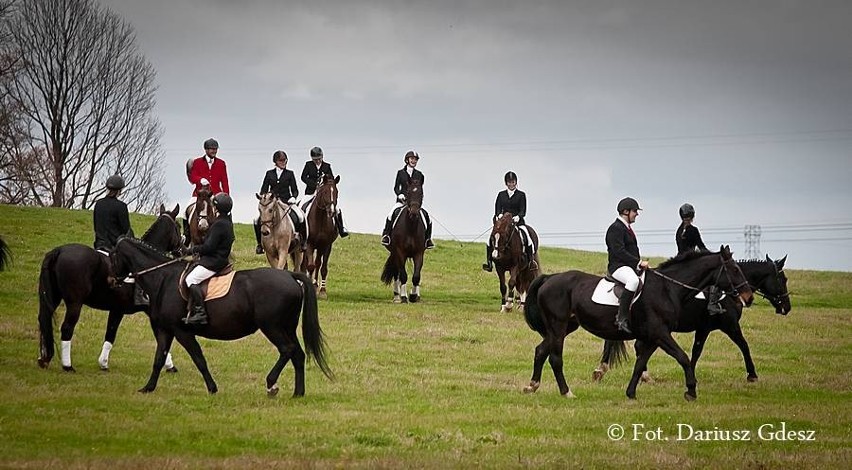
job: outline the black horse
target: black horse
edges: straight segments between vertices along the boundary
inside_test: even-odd
[[[305,392],[305,353],[300,344],[296,333],[301,311],[302,321],[302,335],[307,351],[327,377],[332,378],[332,373],[325,360],[325,344],[318,316],[316,292],[306,274],[267,268],[261,268],[235,272],[229,294],[206,303],[210,323],[199,326],[186,326],[182,320],[186,315],[187,305],[178,288],[182,273],[186,270],[188,263],[180,258],[171,259],[143,242],[129,238],[120,238],[111,256],[114,272],[125,275],[132,274],[151,296],[150,321],[157,343],[152,372],[148,383],[138,391],[145,393],[154,391],[167,354],[175,338],[184,347],[203,376],[209,393],[216,393],[218,389],[208,369],[206,360],[195,336],[224,340],[236,340],[260,330],[278,350],[279,357],[266,378],[267,392],[271,397],[278,393],[277,381],[287,362],[292,359],[295,370],[294,396],[303,396]]]
[[[7,266],[11,263],[11,251],[8,245],[2,237],[0,237],[0,271],[5,270]]]
[[[136,305],[134,299],[134,286],[127,284],[115,289],[107,256],[99,253],[89,246],[78,244],[68,244],[57,247],[46,254],[43,260],[39,280],[39,308],[40,348],[39,367],[47,368],[54,355],[55,348],[53,326],[55,312],[61,301],[65,301],[66,311],[60,330],[63,347],[62,367],[66,371],[74,371],[71,361],[71,342],[83,305],[96,309],[109,311],[103,347],[99,362],[101,370],[108,370],[109,354],[124,315],[146,310],[145,306]],[[169,213],[161,204],[159,216],[143,236],[144,240],[162,250],[177,250],[182,242],[175,219],[179,211],[178,205]],[[169,371],[176,371],[170,360]]]
[[[665,262],[646,276],[644,288],[633,308],[633,336],[618,330],[614,323],[618,306],[598,305],[592,301],[592,294],[601,277],[578,271],[573,271],[552,275],[539,276],[530,287],[524,312],[527,324],[544,338],[535,349],[533,374],[530,383],[524,392],[533,393],[539,388],[544,361],[549,358],[561,395],[573,397],[565,380],[562,368],[562,353],[565,336],[581,327],[603,339],[623,341],[636,338],[637,357],[632,378],[626,391],[628,398],[635,399],[636,387],[649,358],[659,346],[683,367],[687,389],[684,395],[688,401],[697,398],[695,375],[689,358],[672,337],[671,332],[676,330],[678,324],[686,320],[683,306],[694,293],[712,285],[734,290],[742,303],[748,305],[753,301],[753,293],[740,268],[732,258],[729,248],[723,245],[719,253],[705,252],[688,252]]]
[[[721,314],[712,315],[708,313],[708,300],[693,297],[685,303],[684,310],[690,312],[683,315],[685,319],[692,320],[677,324],[676,332],[695,332],[691,365],[695,369],[709,334],[715,330],[721,330],[738,346],[743,356],[747,372],[747,380],[752,383],[758,380],[748,343],[744,337],[739,323],[742,315],[742,304],[730,296],[723,298],[720,303],[724,310]],[[768,300],[775,309],[777,314],[786,315],[791,311],[790,297],[787,288],[787,278],[783,270],[786,257],[774,261],[767,256],[765,260],[751,260],[738,262],[753,291]],[[598,382],[610,368],[616,367],[627,355],[623,341],[605,341],[601,362],[593,374],[593,379]],[[643,374],[643,380],[648,380],[647,375]]]
[[[406,194],[406,204],[396,216],[398,218],[390,234],[390,245],[386,248],[390,251],[380,278],[387,285],[393,282],[394,302],[418,302],[420,298],[420,280],[426,246],[426,225],[421,214],[423,195],[421,181],[414,179],[409,184]],[[406,263],[409,258],[413,260],[412,289],[409,297],[407,290],[408,275],[406,269]]]

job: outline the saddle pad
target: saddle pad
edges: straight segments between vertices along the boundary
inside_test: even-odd
[[[592,295],[592,302],[602,305],[617,306],[619,305],[619,299],[614,292],[615,283],[604,278],[602,278],[597,285]],[[644,284],[645,278],[645,274],[644,270],[640,276],[640,286]],[[642,291],[641,288],[639,292],[634,298],[630,305],[636,302],[641,295]]]
[[[695,298],[700,300],[704,300],[707,298],[706,297],[703,291],[699,291],[695,296]],[[726,295],[724,292],[719,298],[719,300],[725,299]]]
[[[227,274],[213,277],[208,280],[207,291],[205,297],[205,301],[211,300],[223,297],[229,292],[236,271],[233,270]]]

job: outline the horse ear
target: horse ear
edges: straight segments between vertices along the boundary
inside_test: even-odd
[[[335,184],[339,184],[340,180],[340,175],[337,175],[335,179],[334,178]]]
[[[178,202],[170,213],[173,219],[176,219],[177,215],[178,215],[180,210],[180,206]]]
[[[166,212],[164,204],[161,203],[159,209],[159,215],[161,215]]]
[[[772,262],[772,260],[768,255],[767,253],[766,256],[766,261],[768,262]]]
[[[261,198],[261,197],[258,193],[254,193],[256,194],[256,197],[259,201]]]
[[[780,269],[782,269],[783,268],[787,258],[787,255],[784,256],[784,257],[776,262],[777,267]]]

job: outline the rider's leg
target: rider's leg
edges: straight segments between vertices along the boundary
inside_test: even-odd
[[[264,250],[261,243],[261,227],[259,218],[254,220],[253,226],[257,244],[256,247],[256,254],[263,254]]]
[[[634,295],[639,286],[639,279],[634,269],[628,266],[622,266],[612,273],[612,277],[624,284],[625,290],[621,295],[619,299],[619,307],[615,322],[618,329],[629,334],[633,332],[627,327],[630,320],[630,305]]]

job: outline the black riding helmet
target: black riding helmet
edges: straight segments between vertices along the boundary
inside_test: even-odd
[[[682,219],[690,218],[694,218],[695,214],[695,210],[693,206],[688,203],[684,203],[679,209],[679,214]]]
[[[622,214],[624,211],[637,210],[635,211],[643,210],[639,206],[638,202],[634,199],[630,197],[626,197],[620,201],[617,206],[617,210],[618,214]]]
[[[323,152],[321,148],[317,146],[314,146],[310,151],[310,155],[312,159],[319,159],[323,158]]]
[[[516,174],[512,171],[510,171],[505,174],[504,178],[504,182],[507,183],[511,181],[517,182],[518,179]]]
[[[276,163],[279,159],[288,160],[287,153],[281,150],[277,150],[277,151],[273,153],[272,159],[273,163]]]
[[[125,182],[123,178],[118,174],[114,174],[107,179],[106,184],[107,189],[114,190],[119,190],[125,188]]]
[[[404,158],[404,162],[407,163],[409,158],[412,157],[419,161],[419,155],[416,151],[412,150],[410,150],[405,154]]]
[[[227,193],[221,192],[216,194],[213,198],[212,202],[215,207],[219,213],[227,215],[231,212],[233,206],[233,202],[231,197]]]
[[[216,149],[220,148],[218,143],[215,139],[212,138],[208,139],[204,142],[204,149]]]

